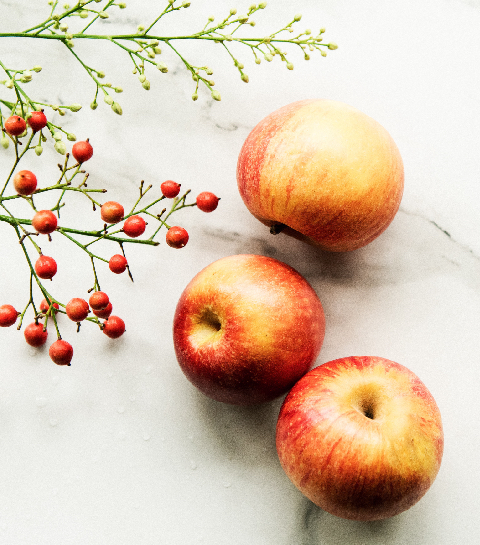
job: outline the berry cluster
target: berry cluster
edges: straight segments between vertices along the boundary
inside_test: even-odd
[[[0,305],[0,327],[9,327],[18,322],[19,330],[29,306],[33,306],[34,320],[24,328],[25,341],[31,346],[40,347],[47,342],[49,321],[54,323],[57,338],[49,348],[50,359],[58,365],[70,365],[73,355],[73,346],[61,338],[58,321],[58,314],[64,314],[77,325],[77,332],[84,321],[95,323],[108,338],[117,339],[125,333],[125,322],[119,317],[112,314],[112,304],[107,294],[100,287],[95,263],[99,261],[107,264],[110,271],[119,275],[127,270],[133,281],[123,244],[132,242],[156,246],[160,243],[155,238],[162,227],[167,229],[165,240],[168,246],[178,249],[184,247],[189,239],[189,234],[183,227],[167,224],[169,216],[183,208],[195,207],[205,212],[211,212],[217,208],[219,200],[212,192],[201,192],[193,203],[186,202],[190,189],[180,196],[181,185],[169,179],[160,185],[161,195],[144,206],[140,204],[152,186],[144,188],[143,180],[140,185],[140,195],[132,209],[128,212],[118,201],[110,200],[101,204],[91,196],[96,192],[103,193],[107,190],[87,189],[87,175],[82,165],[93,157],[93,146],[88,140],[76,142],[72,147],[71,154],[76,162],[69,166],[70,154],[66,153],[65,165],[58,165],[61,171],[60,180],[54,186],[39,188],[36,174],[28,170],[17,170],[18,165],[25,152],[31,149],[30,143],[35,133],[40,132],[49,124],[43,111],[32,111],[28,117],[12,115],[4,121],[4,130],[16,147],[15,163],[0,195],[0,206],[8,215],[0,215],[0,220],[12,226],[16,232],[30,268],[31,286],[37,285],[43,298],[37,309],[31,288],[30,298],[22,313],[10,304]],[[85,251],[92,265],[94,279],[88,300],[81,297],[74,297],[66,304],[61,303],[46,288],[42,281],[54,279],[58,269],[56,258],[45,254],[34,239],[45,234],[52,243],[54,237],[64,236]],[[99,218],[103,224],[103,228],[92,230],[73,229],[59,222],[60,210],[66,203],[62,201],[69,191],[81,192],[92,202],[94,212],[100,209]],[[37,192],[60,191],[61,195],[52,209],[37,209],[35,201]],[[105,258],[92,252],[94,242],[107,240],[118,244],[121,251]],[[31,219],[18,218],[8,208],[11,200],[19,202],[25,201],[34,210]],[[172,204],[169,211],[165,208],[157,214],[152,208],[163,200],[170,200]],[[142,238],[148,227],[147,219],[158,224],[149,238]],[[19,153],[20,139],[26,137],[31,130],[30,140],[24,152]],[[26,246],[30,242],[38,256],[32,259]],[[78,186],[72,183],[78,174],[86,175]],[[15,194],[9,196],[6,191],[11,180]],[[78,237],[87,237],[91,240],[86,244]],[[26,230],[31,226],[35,231]]]

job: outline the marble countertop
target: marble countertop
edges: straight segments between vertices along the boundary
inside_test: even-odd
[[[89,137],[96,152],[88,165],[90,186],[107,187],[109,197],[133,204],[141,179],[157,188],[166,179],[176,180],[195,194],[208,189],[222,198],[218,209],[210,215],[191,209],[179,213],[177,220],[191,232],[189,244],[179,252],[163,244],[156,248],[128,248],[134,281],[102,271],[103,284],[127,325],[126,335],[114,342],[85,325],[77,335],[74,324],[61,323],[76,352],[71,367],[61,368],[49,361],[48,347],[38,350],[28,347],[14,327],[0,331],[0,542],[4,545],[132,545],[361,545],[471,545],[479,543],[480,477],[480,397],[480,207],[480,2],[476,0],[298,0],[270,0],[264,13],[256,17],[259,36],[284,25],[297,12],[303,15],[300,28],[326,28],[326,39],[339,45],[324,58],[314,54],[308,63],[292,51],[293,72],[278,62],[255,65],[251,57],[241,57],[251,81],[244,85],[231,61],[208,44],[184,49],[212,67],[222,102],[214,102],[205,91],[193,102],[194,83],[176,59],[165,52],[169,74],[151,73],[151,91],[143,91],[125,58],[120,63],[109,43],[78,44],[77,50],[125,91],[118,98],[124,112],[120,119],[102,104],[94,113],[88,107],[96,90],[63,46],[0,38],[0,58],[7,64],[44,66],[30,86],[51,102],[84,104],[82,111],[60,121],[81,139]],[[290,264],[309,280],[322,301],[327,318],[326,339],[316,365],[347,355],[378,355],[402,363],[416,373],[432,392],[442,412],[446,450],[438,477],[424,498],[407,512],[385,521],[372,523],[349,522],[323,512],[298,492],[279,466],[274,443],[275,424],[282,399],[255,408],[238,408],[204,398],[185,378],[176,362],[171,335],[172,316],[180,294],[194,274],[217,258],[238,253],[262,253]],[[399,213],[385,233],[367,247],[347,254],[329,254],[282,235],[274,237],[247,211],[236,189],[236,159],[245,138],[258,121],[280,106],[305,98],[330,98],[351,104],[381,122],[395,139],[405,163],[405,192]],[[7,226],[0,225],[3,253],[0,262],[0,301],[24,303],[28,296],[28,274],[18,246]],[[64,267],[54,281],[65,300],[90,280],[88,260],[66,244],[56,243]],[[44,18],[46,3],[0,0],[0,32],[19,30]],[[190,9],[176,16],[181,33],[211,13],[219,17],[229,8],[247,9],[249,2],[224,7],[211,0],[193,0]],[[108,28],[133,29],[156,13],[158,3],[132,0]],[[33,164],[44,177],[51,176],[46,153]],[[0,169],[3,177],[9,152],[0,151]]]

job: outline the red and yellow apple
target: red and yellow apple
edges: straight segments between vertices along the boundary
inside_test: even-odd
[[[237,165],[237,181],[240,194],[249,211],[275,234],[281,231],[331,251],[348,251],[357,249],[371,242],[387,228],[398,210],[403,193],[404,173],[402,158],[396,145],[389,133],[375,120],[353,107],[337,101],[317,99],[296,102],[276,110],[261,121],[249,134],[240,152]]]
[[[326,363],[310,371],[295,385],[284,400],[277,423],[276,442],[280,462],[287,475],[300,491],[319,507],[336,516],[354,520],[379,520],[399,514],[414,505],[426,492],[434,480],[440,467],[444,441],[440,412],[430,392],[415,374],[400,364],[378,357],[347,357]]]
[[[213,262],[194,277],[182,293],[176,308],[173,325],[174,346],[178,362],[186,377],[204,394],[218,401],[234,404],[245,405],[269,401],[287,392],[313,365],[322,346],[325,330],[325,318],[321,303],[313,288],[295,269],[275,259],[259,255],[246,254],[226,257]]]

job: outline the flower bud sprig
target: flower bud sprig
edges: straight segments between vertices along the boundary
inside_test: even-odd
[[[215,22],[215,17],[211,15],[199,31],[186,35],[160,36],[154,31],[154,27],[164,18],[189,7],[191,2],[184,0],[166,0],[164,9],[149,22],[139,25],[133,33],[116,35],[91,32],[94,25],[101,25],[117,10],[126,9],[126,3],[113,0],[80,0],[75,5],[64,4],[62,8],[57,0],[50,0],[51,11],[46,20],[22,32],[0,34],[0,38],[15,37],[56,40],[61,41],[83,67],[95,84],[95,93],[89,107],[96,109],[100,101],[109,105],[114,113],[122,115],[122,106],[113,98],[112,91],[119,94],[123,88],[101,81],[105,76],[103,71],[95,68],[81,58],[74,48],[74,44],[81,39],[109,41],[127,54],[133,65],[133,71],[137,76],[143,89],[147,91],[154,87],[154,80],[145,68],[149,66],[167,74],[169,59],[159,61],[158,57],[164,49],[178,57],[195,81],[195,89],[191,99],[198,100],[200,86],[205,87],[214,100],[220,100],[220,94],[214,87],[213,81],[204,74],[202,67],[190,62],[180,50],[179,45],[187,40],[210,42],[222,45],[222,49],[231,57],[242,81],[249,82],[249,77],[244,70],[244,65],[233,48],[246,47],[253,53],[255,64],[261,64],[262,59],[270,63],[276,56],[291,71],[294,67],[285,48],[298,47],[304,59],[309,60],[313,52],[318,51],[325,57],[328,50],[336,50],[336,43],[323,43],[324,28],[316,36],[308,29],[291,37],[284,34],[293,34],[295,26],[301,21],[301,15],[297,14],[282,28],[258,38],[239,35],[239,31],[247,27],[254,27],[256,23],[251,17],[266,8],[267,2],[253,3],[241,14],[234,8],[230,9],[225,17]],[[17,92],[17,100],[21,106],[22,86],[32,80],[33,74],[32,69],[11,72],[2,82],[6,88]],[[60,115],[65,115],[65,107],[57,110]]]

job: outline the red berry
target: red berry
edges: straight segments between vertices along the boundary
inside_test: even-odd
[[[166,241],[169,246],[176,249],[183,248],[187,243],[189,239],[188,232],[184,228],[177,226],[172,226],[168,231],[166,235]]]
[[[173,198],[177,196],[179,194],[181,185],[171,180],[167,180],[161,184],[161,190],[163,195],[167,198]]]
[[[93,153],[93,148],[88,140],[86,141],[80,141],[75,143],[72,148],[72,154],[76,160],[80,163],[82,163],[88,160],[92,157]]]
[[[13,136],[19,136],[24,132],[26,128],[26,124],[25,120],[21,117],[17,115],[10,116],[5,122],[4,127],[7,133]]]
[[[141,216],[135,215],[129,217],[125,222],[123,228],[124,233],[128,236],[132,238],[136,238],[144,233],[146,226],[146,222]]]
[[[26,170],[22,170],[17,173],[14,177],[13,182],[14,188],[17,194],[26,196],[32,194],[35,190],[37,186],[37,179],[34,173],[30,171]]]
[[[55,274],[56,274],[57,270],[57,266],[56,262],[52,257],[41,255],[37,260],[35,264],[35,271],[38,276],[43,279],[52,279]]]
[[[89,301],[90,306],[94,311],[102,310],[106,308],[109,303],[109,298],[107,294],[101,291],[96,291],[90,296]]]
[[[115,339],[121,336],[125,331],[125,325],[124,321],[120,318],[116,316],[112,315],[104,322],[103,333],[107,335],[110,338]]]
[[[109,223],[116,223],[122,220],[124,216],[124,207],[117,202],[113,201],[108,201],[102,205],[101,210],[101,217],[104,222]]]
[[[43,111],[33,111],[27,121],[30,126],[35,133],[42,129],[47,125],[47,119]]]
[[[201,210],[205,212],[210,212],[214,211],[217,207],[220,199],[212,193],[207,191],[201,193],[197,196],[196,201],[197,207]]]
[[[45,313],[49,310],[50,306],[50,303],[45,299],[44,298],[40,304],[40,308],[41,312]],[[53,303],[53,311],[55,314],[57,309],[58,311],[59,307],[58,303]]]
[[[98,318],[107,319],[108,319],[111,314],[112,310],[112,305],[110,301],[105,309],[99,310],[93,310],[93,312]]]
[[[73,348],[69,342],[60,339],[51,344],[49,351],[49,355],[53,362],[59,365],[70,365],[73,355]]]
[[[41,323],[37,323],[33,322],[26,327],[24,331],[25,340],[29,345],[34,347],[38,347],[42,346],[46,342],[48,334],[47,330],[44,331],[44,325]]]
[[[66,313],[69,318],[73,321],[78,322],[83,321],[88,315],[89,311],[89,307],[88,302],[81,298],[73,298],[66,304]]]
[[[8,304],[3,304],[5,305],[0,306],[0,327],[9,327],[15,323],[17,319],[18,313],[13,306]]]
[[[120,274],[124,272],[126,270],[127,266],[127,261],[126,259],[123,255],[117,254],[113,256],[112,256],[109,261],[109,266],[110,270],[116,274]]]
[[[38,233],[45,234],[50,234],[56,229],[57,225],[57,218],[53,212],[49,210],[42,210],[37,212],[34,216],[32,220],[32,225]]]

